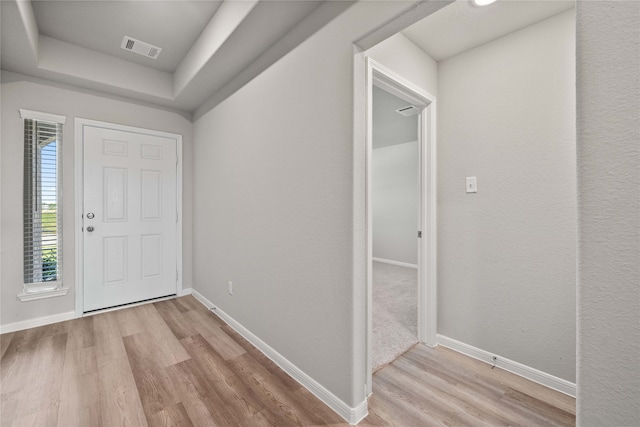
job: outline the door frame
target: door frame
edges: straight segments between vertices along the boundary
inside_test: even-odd
[[[436,97],[423,90],[371,58],[365,56],[365,116],[366,162],[365,169],[366,191],[366,306],[366,396],[372,394],[372,371],[373,309],[372,305],[373,287],[373,218],[372,191],[373,119],[372,115],[373,99],[373,87],[377,86],[412,104],[422,108],[419,118],[418,142],[419,162],[419,213],[418,226],[422,233],[422,238],[418,238],[418,337],[418,341],[432,347],[437,345],[437,325],[436,200]]]
[[[183,292],[183,266],[182,261],[183,235],[182,231],[183,213],[183,196],[182,192],[183,178],[183,156],[182,135],[178,134],[118,124],[81,118],[75,118],[74,129],[74,148],[75,162],[74,173],[75,195],[74,225],[75,237],[75,311],[76,317],[84,316],[84,257],[83,220],[84,200],[84,140],[83,136],[84,127],[87,126],[174,139],[176,143],[177,158],[176,173],[176,206],[177,210],[176,233],[176,266],[177,270],[176,287],[176,295],[180,296]]]

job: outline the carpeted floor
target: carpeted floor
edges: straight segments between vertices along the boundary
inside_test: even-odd
[[[417,343],[417,269],[397,266],[373,261],[373,354],[372,359],[374,371],[389,363]]]

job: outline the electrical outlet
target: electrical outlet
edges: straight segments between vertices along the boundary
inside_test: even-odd
[[[228,281],[228,291],[229,295],[233,295],[233,285],[232,281]]]

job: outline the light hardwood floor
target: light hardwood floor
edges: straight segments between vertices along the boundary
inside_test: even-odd
[[[1,352],[1,402],[0,425],[5,426],[213,426],[348,426],[344,421],[192,297],[190,296],[120,310],[0,336]],[[369,401],[370,415],[360,424],[365,426],[494,425],[575,425],[575,401],[571,398],[448,350],[416,346],[392,364],[377,372],[374,378],[374,394]]]

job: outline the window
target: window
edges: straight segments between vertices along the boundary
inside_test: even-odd
[[[19,296],[23,301],[36,298],[21,298],[32,294],[45,293],[67,294],[62,287],[62,214],[61,173],[62,127],[65,118],[53,115],[21,110],[21,114],[24,121],[24,180],[23,191],[24,281],[23,293]]]

